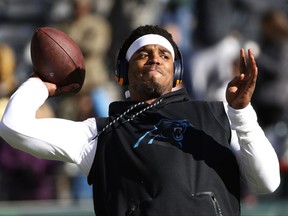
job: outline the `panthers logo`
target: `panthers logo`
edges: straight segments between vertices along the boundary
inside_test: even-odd
[[[144,135],[140,137],[136,143],[134,144],[134,148],[137,148],[145,138],[149,138],[148,144],[153,144],[154,140],[164,141],[168,141],[172,142],[172,144],[176,145],[181,148],[182,148],[182,141],[187,128],[190,127],[194,127],[186,120],[174,120],[162,119],[158,124],[154,125],[154,129],[147,131]]]

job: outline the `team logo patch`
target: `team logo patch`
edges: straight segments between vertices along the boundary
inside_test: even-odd
[[[175,145],[181,148],[183,147],[182,145],[182,141],[187,128],[190,127],[194,127],[186,120],[176,120],[162,119],[158,124],[154,125],[154,129],[147,131],[144,135],[140,137],[136,143],[134,144],[134,148],[135,148],[139,147],[142,143],[146,143],[147,138],[148,139],[148,143],[146,144],[153,144],[155,140],[161,141],[165,142],[166,141],[172,142]]]

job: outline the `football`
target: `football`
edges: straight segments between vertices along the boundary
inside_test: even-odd
[[[32,37],[30,50],[32,63],[33,65],[34,71],[43,81],[53,83],[59,86],[63,86],[75,83],[79,83],[79,88],[74,91],[75,94],[80,91],[84,82],[85,76],[85,67],[84,58],[81,50],[79,46],[65,33],[55,28],[49,27],[39,27],[34,33]]]

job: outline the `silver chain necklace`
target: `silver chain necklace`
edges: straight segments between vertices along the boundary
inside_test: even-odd
[[[136,104],[129,108],[119,116],[111,122],[105,126],[102,130],[97,133],[97,134],[93,139],[93,140],[99,137],[99,135],[105,131],[108,128],[120,120],[123,116],[127,114],[133,110],[137,107],[144,104],[146,102],[140,102]],[[123,122],[121,123],[124,124],[131,121],[136,117],[146,111],[156,106],[160,103],[162,102],[163,98],[162,98],[156,102],[149,105],[130,117],[130,118]]]

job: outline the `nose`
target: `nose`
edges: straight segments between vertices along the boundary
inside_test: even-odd
[[[148,63],[149,65],[154,64],[158,64],[159,65],[161,63],[160,58],[156,53],[154,53],[150,54],[147,64]]]

